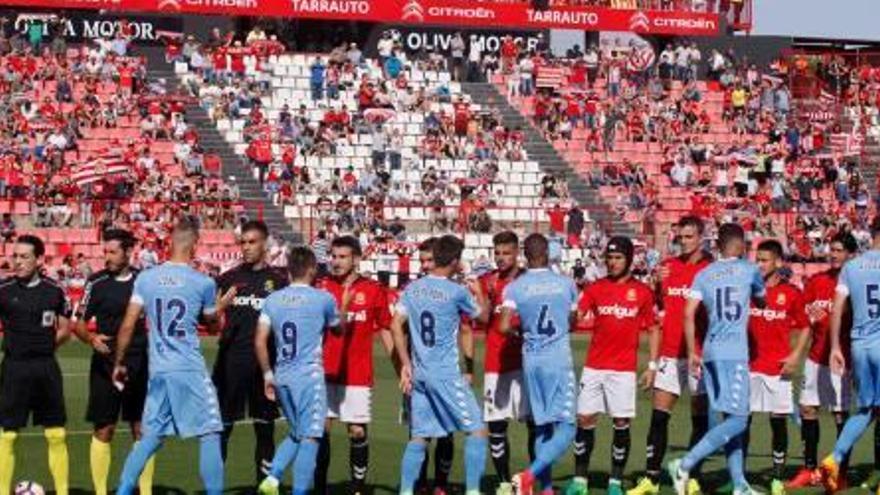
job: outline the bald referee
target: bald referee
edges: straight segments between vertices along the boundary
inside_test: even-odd
[[[14,278],[0,284],[0,317],[5,333],[3,341],[4,358],[0,367],[0,465],[0,495],[9,495],[13,479],[15,458],[15,443],[19,429],[26,427],[31,416],[34,425],[42,426],[48,445],[49,466],[57,495],[68,495],[68,454],[65,429],[66,417],[61,370],[55,357],[55,349],[69,337],[70,304],[63,290],[53,282],[40,274],[44,262],[45,246],[41,239],[30,234],[17,237],[13,253]]]
[[[126,230],[112,229],[103,235],[105,268],[92,276],[87,283],[84,296],[75,313],[76,324],[74,330],[78,338],[93,348],[89,377],[89,395],[86,419],[95,426],[90,446],[90,465],[95,495],[106,495],[112,456],[111,444],[119,417],[130,424],[132,436],[138,441],[141,436],[141,417],[144,407],[148,377],[147,366],[147,349],[145,320],[141,318],[136,325],[134,336],[125,357],[126,366],[129,371],[129,381],[121,392],[113,384],[112,375],[116,336],[123,319],[138,271],[129,265],[135,242],[133,235]],[[139,479],[140,495],[151,495],[154,464],[151,458]],[[88,325],[93,319],[97,324],[97,332],[93,334],[88,331]]]

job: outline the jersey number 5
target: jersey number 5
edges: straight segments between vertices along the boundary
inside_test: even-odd
[[[186,312],[186,305],[183,300],[176,298],[166,301],[160,298],[155,300],[156,308],[157,328],[161,334],[170,337],[183,338],[186,334],[185,330],[178,330],[178,327]],[[163,327],[163,311],[175,311],[168,323],[167,328]]]
[[[716,316],[718,320],[725,320],[729,322],[737,321],[742,317],[743,309],[741,303],[733,298],[736,293],[736,287],[726,286],[715,290],[715,304]]]

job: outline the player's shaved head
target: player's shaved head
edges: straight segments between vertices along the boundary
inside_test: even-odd
[[[311,279],[317,271],[317,259],[313,251],[309,248],[305,246],[297,246],[290,250],[288,258],[288,271],[292,281]]]
[[[741,256],[744,251],[745,245],[745,234],[744,230],[740,225],[733,223],[725,223],[719,227],[718,234],[718,249],[726,256]]]
[[[190,217],[184,217],[177,222],[171,232],[172,256],[172,261],[179,262],[189,262],[194,255],[196,246],[199,238],[199,227],[197,219]]]
[[[541,234],[536,233],[528,235],[524,241],[524,252],[529,268],[540,268],[549,266],[549,243],[546,237]]]

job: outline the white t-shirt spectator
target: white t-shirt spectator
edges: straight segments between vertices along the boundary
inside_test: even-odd
[[[390,57],[392,52],[393,46],[393,41],[389,36],[389,38],[381,38],[377,44],[377,51],[380,57]]]
[[[534,64],[529,57],[525,57],[520,61],[519,66],[521,77],[524,80],[532,78],[532,74],[534,69]]]
[[[49,145],[61,150],[65,150],[68,144],[68,140],[66,136],[62,133],[58,131],[54,131],[47,139],[47,142]]]

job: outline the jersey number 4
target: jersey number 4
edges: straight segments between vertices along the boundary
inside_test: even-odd
[[[174,298],[166,301],[160,298],[155,300],[156,310],[156,322],[157,328],[161,335],[165,335],[169,337],[180,338],[186,336],[186,330],[178,330],[178,327],[186,312],[186,304],[182,299]],[[167,328],[163,326],[164,320],[163,316],[163,311],[173,312],[171,319],[167,321]]]
[[[556,329],[555,324],[552,319],[549,315],[549,308],[546,304],[541,306],[537,329],[539,335],[551,336],[556,333]]]

